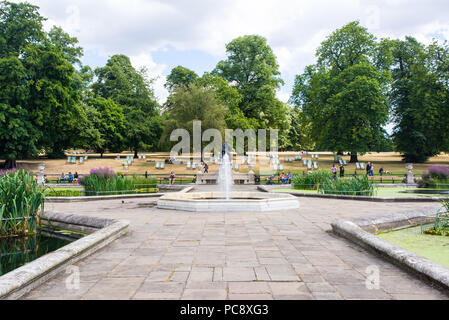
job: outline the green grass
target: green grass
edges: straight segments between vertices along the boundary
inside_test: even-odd
[[[446,198],[448,195],[430,195],[422,194],[406,193],[403,191],[410,190],[420,190],[418,189],[413,189],[402,187],[379,187],[376,191],[374,197],[388,198],[393,197],[405,198],[424,197],[422,198],[429,197],[437,197]],[[271,189],[270,191],[278,193],[291,193],[312,194],[318,194],[318,190],[299,190],[291,188],[280,188],[276,189]]]

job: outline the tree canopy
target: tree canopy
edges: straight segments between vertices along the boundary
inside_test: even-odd
[[[297,76],[291,100],[293,104],[300,108],[311,125],[311,132],[319,148],[337,152],[350,151],[352,155],[351,161],[357,161],[357,154],[380,150],[385,144],[387,137],[384,127],[388,121],[389,109],[387,94],[391,76],[383,60],[379,60],[377,52],[384,48],[383,42],[377,42],[374,36],[357,22],[353,22],[336,31],[323,42],[317,51],[318,64],[307,67],[302,75]]]

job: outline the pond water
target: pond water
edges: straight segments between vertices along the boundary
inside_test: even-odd
[[[421,226],[409,228],[391,232],[379,234],[379,237],[402,248],[440,264],[448,268],[449,268],[449,237],[445,236],[436,236],[424,234],[421,234]],[[424,226],[424,230],[431,228],[433,224]]]
[[[71,242],[71,241],[54,238],[40,235],[42,236],[37,236],[24,238],[4,239],[0,239],[0,276],[20,267],[49,253],[55,251]]]

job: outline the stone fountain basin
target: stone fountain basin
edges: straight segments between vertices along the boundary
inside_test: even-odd
[[[160,198],[157,203],[157,207],[161,209],[179,210],[183,211],[204,212],[261,212],[282,210],[295,209],[299,209],[299,200],[295,196],[284,194],[252,192],[232,192],[230,195],[231,200],[226,200],[226,196],[224,192],[203,192],[199,193],[185,193],[167,194]]]

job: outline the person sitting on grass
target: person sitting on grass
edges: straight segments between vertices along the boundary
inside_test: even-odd
[[[66,178],[64,173],[62,173],[58,182],[58,183],[62,183],[66,181]]]
[[[173,171],[172,171],[170,175],[170,185],[173,185],[175,181],[175,177],[176,177]]]
[[[273,180],[275,177],[274,173],[273,175],[268,178],[267,181],[267,185],[272,185],[273,184]]]
[[[73,183],[73,180],[74,178],[71,172],[69,172],[68,178],[68,182],[71,183]]]
[[[79,179],[79,176],[77,172],[76,171],[74,175],[74,179],[77,183]]]

